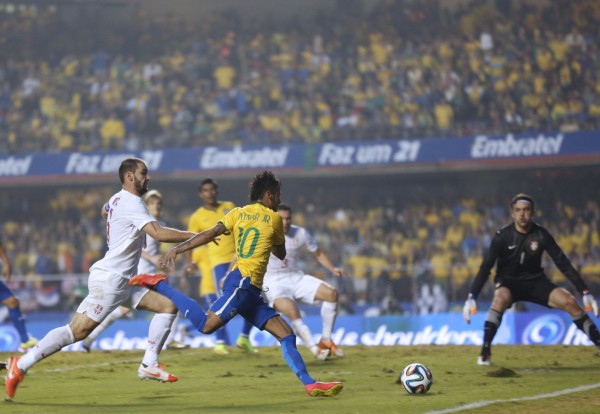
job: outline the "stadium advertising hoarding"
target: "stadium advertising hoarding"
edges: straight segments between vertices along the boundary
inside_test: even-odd
[[[600,159],[600,130],[568,133],[493,136],[481,135],[471,137],[449,138],[331,142],[315,144],[268,145],[250,145],[230,147],[209,146],[200,148],[162,149],[139,151],[81,152],[48,154],[37,153],[16,155],[0,155],[0,181],[7,182],[32,179],[101,177],[114,174],[123,158],[138,157],[146,160],[151,171],[175,176],[203,172],[224,172],[233,173],[262,168],[284,171],[318,172],[333,169],[349,169],[373,167],[440,166],[456,164],[463,166],[501,163],[574,161]]]
[[[473,317],[470,326],[465,323],[460,313],[449,313],[420,316],[395,316],[367,317],[356,315],[338,317],[333,335],[333,341],[343,346],[448,345],[481,345],[485,318],[485,313],[481,312]],[[577,329],[568,315],[563,312],[551,310],[544,312],[507,312],[495,339],[494,344],[521,345],[592,345],[587,336]],[[147,340],[148,320],[136,319],[134,320],[119,320],[109,327],[98,339],[95,346],[103,350],[122,349],[144,349]],[[0,324],[0,352],[7,352],[16,350],[19,344],[19,337],[11,323]],[[201,335],[191,330],[184,340],[193,347],[213,347],[217,339],[213,335]],[[55,320],[42,322],[28,321],[28,329],[34,337],[41,337],[60,323]],[[256,346],[270,346],[278,344],[269,333],[253,329],[250,338]],[[320,337],[321,319],[318,315],[305,316],[305,321],[313,333],[317,342]],[[241,318],[235,318],[227,327],[229,338],[235,338],[241,327]],[[82,350],[81,343],[75,343],[65,349],[74,351]],[[68,320],[68,315],[64,314],[64,320]]]

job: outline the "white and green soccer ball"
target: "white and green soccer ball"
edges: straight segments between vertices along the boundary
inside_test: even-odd
[[[425,365],[418,363],[411,363],[403,369],[401,376],[401,382],[406,391],[410,394],[424,394],[430,389],[433,382],[433,378],[430,370]]]

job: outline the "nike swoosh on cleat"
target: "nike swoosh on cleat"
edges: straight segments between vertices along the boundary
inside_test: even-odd
[[[512,245],[507,247],[509,248],[507,249],[511,250],[516,248],[516,245]]]
[[[143,370],[141,371],[148,375],[155,377],[160,377],[161,375],[160,373],[156,373],[156,374]]]

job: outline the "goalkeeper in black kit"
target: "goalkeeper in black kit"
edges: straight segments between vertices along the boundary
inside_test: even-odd
[[[478,273],[472,284],[468,298],[465,303],[463,313],[465,320],[470,324],[470,315],[477,313],[476,299],[488,278],[491,270],[496,264],[495,289],[492,304],[485,320],[483,346],[477,361],[479,365],[491,365],[491,345],[502,319],[503,314],[514,302],[527,301],[568,312],[576,326],[587,335],[600,351],[600,331],[585,311],[592,312],[598,318],[598,306],[582,278],[558,245],[548,230],[532,221],[535,210],[533,198],[525,194],[517,194],[511,201],[510,205],[513,222],[497,231],[489,248],[486,252]],[[573,295],[551,282],[545,274],[541,265],[543,251],[548,253],[558,268],[583,296],[584,311]]]

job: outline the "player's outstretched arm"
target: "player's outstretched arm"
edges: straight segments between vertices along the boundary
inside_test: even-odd
[[[162,267],[168,268],[174,266],[174,262],[177,255],[208,243],[215,240],[219,235],[223,234],[226,230],[223,224],[220,222],[211,228],[200,233],[194,235],[190,238],[175,246],[168,250],[161,260],[160,262]]]
[[[160,225],[156,220],[145,225],[142,230],[151,237],[160,242],[169,242],[167,243],[183,242],[193,237],[197,234],[192,232],[184,231],[168,227],[164,227]]]
[[[471,315],[475,315],[477,312],[477,307],[476,300],[475,296],[471,293],[469,293],[468,297],[463,307],[463,316],[465,320],[469,325],[470,323],[470,319]]]

